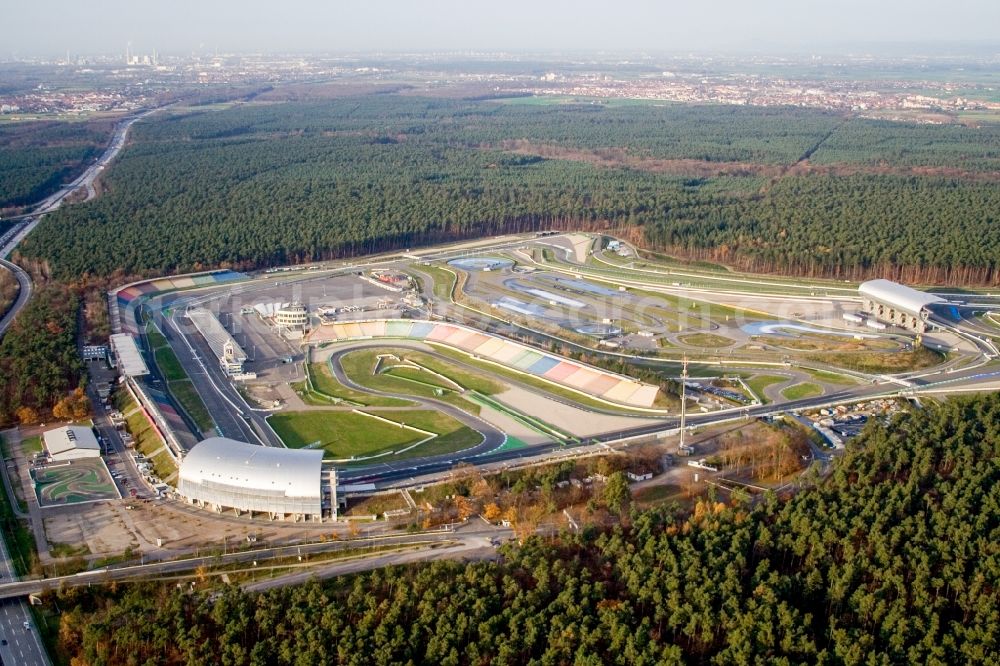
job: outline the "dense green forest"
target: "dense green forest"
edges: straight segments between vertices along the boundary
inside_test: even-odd
[[[552,227],[638,229],[651,247],[751,268],[858,277],[880,274],[914,282],[995,283],[1000,280],[1000,191],[995,182],[1000,129],[900,125],[803,110],[731,107],[563,105],[534,106],[383,95],[304,103],[247,104],[220,111],[184,112],[140,123],[134,129],[134,141],[105,179],[110,191],[93,202],[66,208],[46,218],[22,248],[27,257],[45,262],[55,276],[157,273],[220,265],[246,267],[329,258],[476,235]],[[573,153],[605,149],[642,159],[682,161],[670,170],[638,167],[627,159],[601,163]],[[830,172],[800,169],[806,155],[810,162],[849,163]],[[566,154],[545,158],[530,153],[533,146],[566,148]],[[936,175],[909,172],[912,166],[949,166]],[[697,160],[699,173],[684,173],[686,160]],[[722,171],[705,175],[704,164],[719,164]]]
[[[25,423],[35,423],[80,383],[83,373],[83,365],[76,348],[78,325],[79,297],[72,290],[59,286],[47,286],[36,290],[31,299],[17,317],[0,342],[0,425],[16,420]]]
[[[0,124],[0,209],[21,206],[37,202],[80,173],[86,161],[99,155],[110,136],[113,125],[109,119],[86,122],[68,122],[50,121]]]
[[[703,501],[689,514],[670,507],[633,514],[625,526],[548,539],[530,538],[523,547],[504,548],[502,561],[467,564],[444,562],[392,569],[251,595],[230,587],[222,595],[186,594],[169,585],[149,584],[59,592],[56,602],[62,611],[59,638],[62,651],[85,664],[496,664],[816,663],[821,664],[995,664],[1000,651],[1000,395],[959,398],[870,428],[853,442],[830,476],[786,498],[769,496],[751,506]]]

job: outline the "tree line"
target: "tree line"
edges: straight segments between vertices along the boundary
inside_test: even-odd
[[[0,423],[20,422],[27,424],[36,423],[62,401],[70,397],[71,391],[81,386],[84,380],[84,369],[76,345],[78,325],[79,298],[74,291],[63,286],[52,285],[39,288],[34,292],[32,298],[16,318],[0,342]]]
[[[245,105],[224,111],[183,113],[137,124],[134,141],[104,179],[108,191],[96,200],[63,209],[45,219],[22,248],[27,258],[43,263],[58,278],[175,272],[214,266],[251,267],[329,259],[474,236],[543,228],[640,229],[647,245],[686,257],[735,264],[744,269],[854,278],[881,275],[913,282],[998,283],[1000,191],[993,182],[942,176],[902,176],[889,173],[786,175],[769,180],[754,172],[687,176],[506,152],[489,147],[511,138],[589,148],[616,147],[655,156],[784,165],[809,152],[815,161],[827,144],[856,146],[859,161],[895,160],[887,146],[916,142],[922,151],[918,163],[971,164],[962,155],[989,161],[1000,134],[992,129],[907,128],[798,110],[689,107],[522,106],[386,95],[307,103]],[[844,130],[854,123],[868,123],[866,132]]]
[[[59,189],[65,183],[81,173],[87,161],[98,156],[110,137],[113,125],[111,120],[103,119],[95,121],[77,122],[47,121],[0,124],[0,209],[33,204]]]

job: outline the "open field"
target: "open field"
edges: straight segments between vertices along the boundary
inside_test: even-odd
[[[44,507],[121,498],[103,462],[99,459],[78,459],[69,464],[54,464],[34,470],[35,488],[39,504]]]
[[[414,449],[414,455],[428,455],[432,453],[457,451],[479,443],[481,436],[445,414],[428,410],[398,411],[386,412],[378,418],[352,411],[317,410],[306,412],[283,412],[270,417],[268,421],[289,448],[301,448],[312,445],[325,451],[333,458],[367,457],[397,451],[427,439],[429,435],[402,427],[401,423],[439,436]]]
[[[769,386],[787,381],[787,377],[775,375],[756,375],[745,381],[750,388],[765,405],[770,402],[765,395],[765,389]]]
[[[821,387],[815,384],[809,383],[800,383],[787,387],[782,391],[782,395],[789,400],[797,400],[821,395],[823,391]]]
[[[944,361],[945,355],[922,346],[911,351],[895,353],[876,353],[856,352],[840,353],[834,352],[809,354],[807,360],[852,370],[871,373],[902,372],[932,367]]]
[[[710,333],[694,333],[696,334],[683,335],[678,337],[679,341],[685,344],[698,347],[713,348],[726,347],[735,344],[735,341],[724,336]]]
[[[21,443],[21,450],[24,454],[29,456],[36,453],[40,453],[44,450],[44,446],[41,435],[37,435],[30,437],[24,438]]]
[[[332,401],[323,398],[332,398],[336,401],[345,401],[364,406],[405,406],[413,403],[405,400],[373,395],[351,389],[340,384],[333,376],[326,362],[320,363],[310,363],[306,366],[314,389],[313,394],[319,393],[320,401],[315,404],[328,404]]]
[[[807,373],[815,379],[829,384],[840,385],[854,385],[858,383],[856,379],[847,375],[833,372],[808,368],[802,368],[803,371]]]

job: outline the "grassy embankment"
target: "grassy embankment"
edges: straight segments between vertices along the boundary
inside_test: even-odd
[[[215,423],[195,388],[166,339],[154,325],[148,324],[146,331],[146,337],[153,353],[155,363],[167,385],[167,389],[184,411],[193,421],[203,435],[215,430]]]
[[[117,409],[125,415],[126,427],[133,437],[135,449],[144,455],[150,462],[156,475],[166,482],[171,482],[176,475],[177,469],[173,459],[167,451],[164,442],[150,423],[145,414],[138,404],[127,391],[121,390],[115,395],[114,403]]]
[[[800,383],[787,387],[782,391],[782,395],[789,400],[796,400],[813,397],[821,395],[823,391],[821,387],[812,383]]]

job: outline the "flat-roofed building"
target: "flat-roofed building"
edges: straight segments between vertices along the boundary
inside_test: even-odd
[[[149,370],[133,336],[123,333],[110,335],[110,344],[116,363],[122,375],[129,377],[149,375]]]
[[[50,430],[44,433],[43,438],[46,451],[50,459],[54,461],[63,461],[84,458],[99,458],[101,454],[101,448],[91,427],[83,426],[74,426],[70,425]]]

